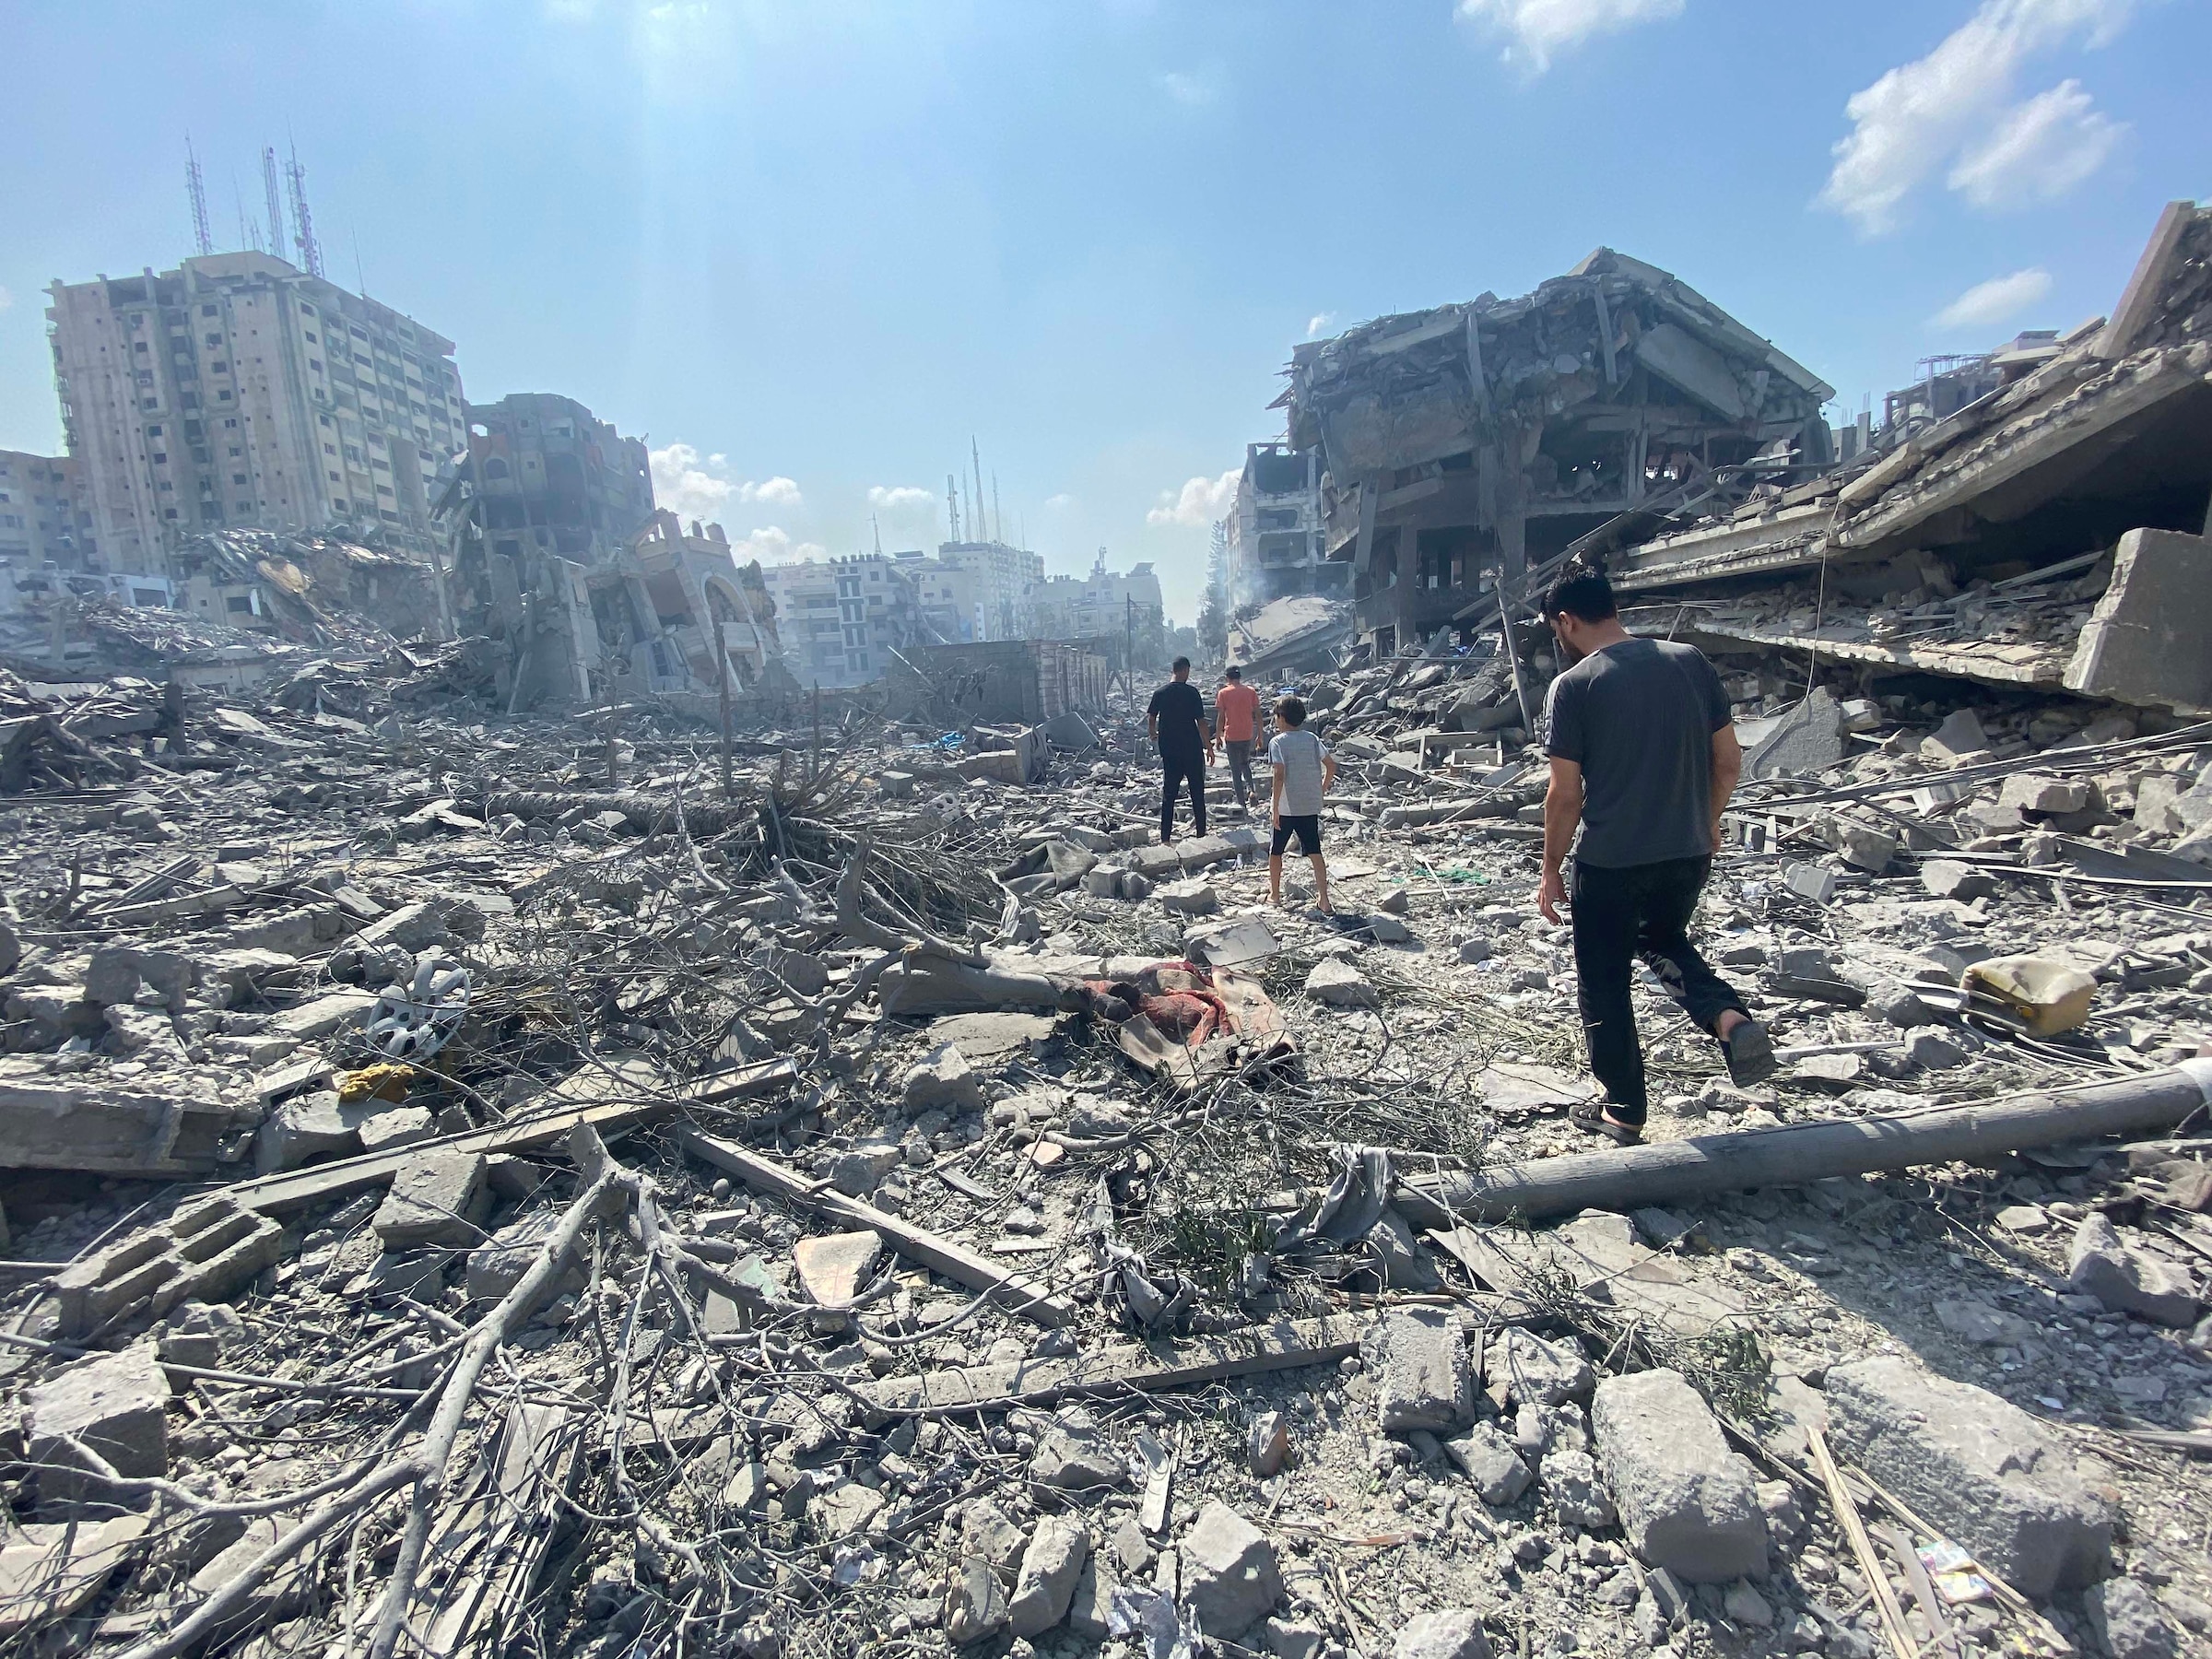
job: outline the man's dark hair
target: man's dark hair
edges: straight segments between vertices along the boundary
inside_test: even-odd
[[[1569,571],[1555,582],[1544,606],[1547,618],[1564,613],[1588,624],[1613,619],[1618,613],[1611,584],[1602,571],[1581,569]]]
[[[1277,701],[1274,712],[1287,725],[1295,729],[1302,726],[1307,717],[1307,709],[1302,700],[1295,696],[1286,696]]]
[[[1179,656],[1171,663],[1171,672],[1182,672],[1188,671],[1191,666],[1190,659],[1185,656]]]
[[[1241,681],[1241,666],[1234,665],[1229,665],[1225,671],[1226,677],[1231,681]]]

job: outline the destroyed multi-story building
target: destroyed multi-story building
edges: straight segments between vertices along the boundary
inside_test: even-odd
[[[395,311],[263,253],[237,252],[186,258],[171,271],[51,286],[48,317],[68,452],[82,472],[99,570],[155,572],[188,535],[225,526],[331,533],[428,558],[433,541],[430,498],[441,459],[463,446],[465,409],[452,342]]]
[[[63,571],[76,571],[96,547],[83,486],[83,470],[72,457],[0,450],[0,564],[18,571],[40,571],[50,565]]]
[[[773,604],[758,561],[739,566],[721,524],[693,524],[687,530],[674,512],[658,510],[623,550],[584,576],[606,695],[721,693],[722,686],[714,650],[717,634],[728,665],[729,688],[737,696],[777,695],[793,687],[782,667]]]
[[[2172,714],[2212,710],[2212,660],[2200,624],[2212,610],[2212,545],[2206,541],[2212,453],[2212,211],[2181,202],[2169,206],[2112,314],[2043,342],[2029,335],[1983,360],[1986,389],[1940,418],[1921,412],[1852,464],[1797,483],[1779,477],[1744,499],[1624,517],[1592,544],[1609,558],[1616,586],[1655,625],[1724,656],[1798,665],[1781,675],[1800,695],[1810,666],[1856,676],[1868,688],[1935,676],[2008,691],[2071,692]]]
[[[523,393],[467,408],[468,441],[486,529],[495,552],[518,557],[525,545],[593,564],[603,563],[624,548],[655,512],[648,453],[642,441],[624,437],[577,401],[556,394]]]
[[[1323,533],[1329,559],[1348,562],[1359,635],[1381,654],[1496,611],[1487,594],[1499,574],[1516,585],[1525,570],[1621,513],[1690,492],[1737,493],[1756,478],[1815,472],[1830,462],[1830,433],[1821,412],[1833,389],[1668,273],[1602,247],[1567,274],[1514,300],[1492,297],[1377,320],[1334,338],[1296,347],[1286,395],[1288,445],[1321,454]]]
[[[1317,449],[1295,449],[1283,441],[1250,443],[1231,511],[1227,517],[1226,572],[1230,607],[1241,611],[1292,595],[1341,594],[1349,586],[1350,567],[1328,559],[1322,507],[1321,485],[1324,463]]]

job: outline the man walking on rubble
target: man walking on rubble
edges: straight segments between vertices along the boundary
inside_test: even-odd
[[[1175,809],[1179,788],[1187,779],[1191,798],[1194,832],[1201,837],[1206,833],[1205,770],[1215,759],[1215,737],[1201,692],[1189,683],[1191,665],[1189,658],[1179,655],[1172,664],[1172,681],[1155,691],[1148,709],[1148,731],[1159,752],[1163,771],[1159,828],[1160,845],[1172,844]]]
[[[1710,662],[1688,645],[1631,636],[1621,627],[1610,584],[1603,572],[1570,568],[1549,593],[1545,612],[1570,666],[1551,685],[1544,719],[1550,775],[1545,804],[1540,912],[1557,924],[1561,903],[1571,907],[1580,1013],[1594,1074],[1607,1098],[1573,1110],[1576,1124],[1626,1145],[1640,1140],[1648,1107],[1643,1061],[1630,1001],[1630,969],[1641,957],[1692,1020],[1720,1041],[1733,1082],[1743,1088],[1771,1075],[1776,1065],[1769,1035],[1690,943],[1687,931],[1719,844],[1722,814],[1741,773],[1742,759],[1726,695]],[[1579,824],[1571,886],[1562,867]]]
[[[1252,761],[1257,740],[1258,693],[1242,683],[1241,667],[1232,664],[1225,670],[1225,684],[1218,690],[1215,700],[1218,732],[1227,754],[1232,789],[1240,807],[1249,813],[1253,794]]]

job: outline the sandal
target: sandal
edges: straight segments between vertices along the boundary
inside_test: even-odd
[[[1601,1101],[1584,1101],[1571,1107],[1570,1123],[1580,1129],[1605,1136],[1624,1147],[1639,1145],[1642,1139],[1641,1127],[1618,1123],[1606,1115],[1606,1103]]]
[[[1758,1021],[1747,1018],[1733,1029],[1722,1044],[1732,1083],[1738,1088],[1748,1088],[1771,1077],[1779,1067],[1769,1033]]]

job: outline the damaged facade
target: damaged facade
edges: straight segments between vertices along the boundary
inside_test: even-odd
[[[2112,316],[2049,341],[2049,349],[1995,354],[1981,395],[1936,420],[1913,422],[1846,466],[1801,482],[1777,481],[1724,512],[1712,506],[1624,520],[1606,535],[1616,587],[1641,606],[1631,625],[1660,626],[1721,654],[1818,659],[1871,688],[1927,676],[1997,688],[2068,692],[2171,714],[2212,709],[2212,656],[2198,621],[2212,611],[2212,544],[2206,539],[2212,463],[2212,212],[2180,202],[2167,209]]]
[[[1603,248],[1518,300],[1493,298],[1378,320],[1336,338],[1297,347],[1284,399],[1291,451],[1319,453],[1324,537],[1329,559],[1347,563],[1359,636],[1381,656],[1428,639],[1438,628],[1479,626],[1498,575],[1517,585],[1525,571],[1623,512],[1710,491],[1736,495],[1765,476],[1816,471],[1829,464],[1831,435],[1820,410],[1833,389],[1669,274]]]

